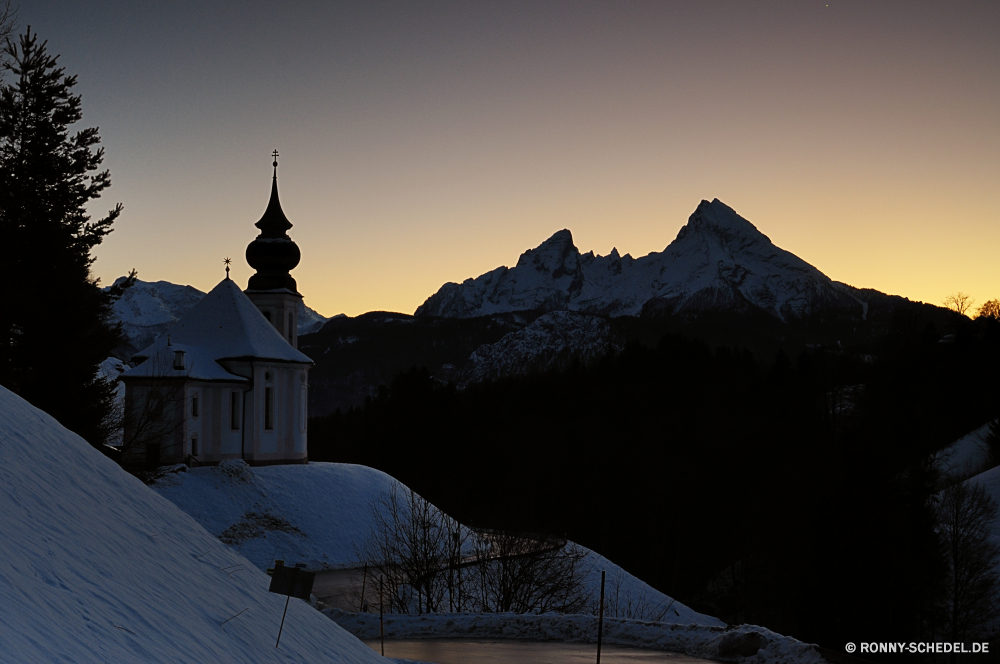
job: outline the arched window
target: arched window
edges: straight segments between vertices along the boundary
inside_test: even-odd
[[[307,408],[308,398],[306,378],[305,372],[301,372],[299,377],[300,381],[299,408],[299,425],[300,431],[305,432],[307,427],[307,418],[308,412]]]
[[[264,430],[274,430],[274,389],[271,383],[271,376],[270,372],[265,372],[264,404]]]
[[[287,336],[290,344],[293,342],[293,333],[294,329],[293,324],[293,314],[289,311],[288,318]]]

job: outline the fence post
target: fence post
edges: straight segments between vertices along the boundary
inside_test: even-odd
[[[597,649],[597,664],[600,664],[601,649],[602,643],[603,621],[604,606],[605,586],[605,571],[602,569],[601,578],[600,603],[599,608],[598,636]]]
[[[286,605],[283,614],[281,624],[279,628],[279,632],[276,643],[276,649],[280,642],[281,632],[282,634],[283,624],[287,610],[288,604],[290,599],[290,595],[286,597]]]

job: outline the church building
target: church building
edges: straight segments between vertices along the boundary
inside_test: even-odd
[[[122,463],[134,466],[188,462],[214,464],[226,459],[243,459],[250,464],[307,463],[308,373],[313,361],[297,349],[298,305],[302,298],[289,271],[300,262],[300,250],[286,233],[292,226],[281,209],[278,197],[276,152],[269,204],[256,226],[261,232],[246,249],[246,260],[256,270],[244,292],[229,277],[228,264],[225,278],[154,343],[131,358],[138,364],[121,375],[126,390]]]

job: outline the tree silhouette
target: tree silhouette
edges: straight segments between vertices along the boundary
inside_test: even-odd
[[[944,306],[964,316],[971,308],[975,301],[973,297],[960,291],[946,297],[943,302]]]
[[[996,320],[1000,320],[1000,300],[994,299],[987,301],[981,305],[977,311],[976,318],[991,318]]]
[[[120,204],[96,222],[87,214],[86,205],[111,184],[108,171],[96,172],[104,159],[97,128],[85,128],[71,135],[69,127],[82,119],[81,97],[72,93],[77,77],[67,75],[29,29],[15,41],[7,39],[2,67],[13,79],[0,89],[0,231],[5,249],[0,273],[11,297],[0,310],[0,383],[51,415],[96,446],[104,442],[115,387],[97,376],[97,367],[121,342],[120,328],[109,323],[111,300],[91,274],[92,250],[109,233],[122,208]]]
[[[1000,610],[1000,579],[995,567],[1000,559],[1000,547],[991,538],[991,527],[997,516],[997,505],[983,487],[972,480],[951,486],[945,490],[938,510],[939,528],[945,546],[949,572],[945,592],[945,603],[947,638],[954,641],[976,636],[997,617]]]

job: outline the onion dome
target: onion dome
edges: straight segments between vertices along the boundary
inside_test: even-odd
[[[276,170],[277,166],[277,151],[274,151],[274,173],[269,203],[262,217],[255,225],[261,231],[257,238],[249,244],[246,250],[246,260],[257,272],[249,278],[248,290],[277,290],[286,289],[296,293],[296,282],[288,272],[297,266],[301,257],[300,250],[286,233],[292,227],[281,208],[278,195]]]

